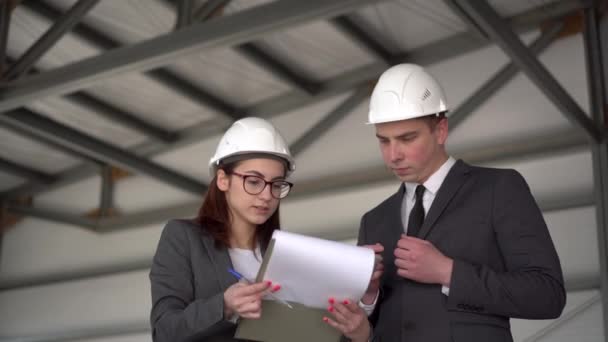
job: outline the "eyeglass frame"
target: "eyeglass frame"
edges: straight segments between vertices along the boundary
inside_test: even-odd
[[[262,177],[257,175],[242,174],[238,172],[233,171],[228,174],[239,176],[243,179],[243,188],[246,193],[250,195],[258,195],[262,193],[269,184],[270,186],[270,193],[273,198],[278,199],[282,199],[287,197],[293,188],[294,184],[285,180],[281,180],[267,181]],[[254,177],[264,182],[264,185],[258,193],[252,193],[247,190],[245,185],[247,177]],[[273,193],[272,188],[273,184],[278,182],[285,183],[289,186],[287,193],[284,197],[278,197]]]

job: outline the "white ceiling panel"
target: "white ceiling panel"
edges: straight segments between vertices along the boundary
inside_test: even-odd
[[[283,32],[279,32],[268,35],[261,40],[264,47],[274,55],[292,63],[290,64],[299,66],[297,71],[316,80],[324,80],[353,69],[374,62],[374,57],[360,48],[353,42],[327,22],[320,21],[301,25]]]
[[[142,210],[164,207],[168,205],[176,204],[198,200],[203,196],[197,196],[160,182],[154,179],[144,176],[139,175],[132,177],[126,178],[119,183],[115,190],[115,196],[114,201],[116,208],[125,213],[129,213]]]
[[[480,146],[494,145],[536,136],[549,132],[563,131],[572,126],[566,118],[544,94],[522,73],[518,73],[513,79],[476,111],[462,122],[460,126],[451,132],[448,145],[451,149],[460,151],[474,149]],[[581,37],[579,35],[558,40],[541,55],[540,59],[585,112],[588,108],[584,60],[582,54]],[[457,108],[457,104],[464,100],[464,96],[457,96],[454,102],[453,93],[462,94],[462,81],[473,75],[483,73],[484,62],[478,59],[463,59],[459,61],[455,59],[429,68],[443,82],[449,101],[454,104],[451,108]],[[496,71],[505,64],[504,58],[493,67]],[[471,65],[475,65],[475,72],[471,72]],[[477,89],[478,85],[473,85],[472,89]]]
[[[398,0],[367,7],[360,10],[362,22],[374,32],[376,36],[383,37],[382,39],[393,52],[405,52],[465,30],[466,26],[452,13],[443,0]]]
[[[79,161],[63,153],[51,148],[46,145],[12,132],[0,126],[0,157],[7,159],[19,164],[50,173],[55,173],[74,165]]]
[[[113,122],[104,118],[97,114],[80,106],[77,106],[61,98],[51,98],[44,100],[35,102],[28,106],[31,110],[44,115],[62,124],[85,133],[96,138],[111,144],[121,147],[133,146],[146,140],[145,136],[123,126],[118,122]]]
[[[176,16],[175,11],[169,1],[142,0],[105,0],[99,2],[87,15],[84,20],[89,25],[105,33],[124,44],[131,44],[166,33],[173,29]],[[74,0],[49,0],[48,3],[52,4],[54,7],[66,10],[77,2]]]
[[[86,90],[91,94],[116,105],[165,130],[172,131],[181,129],[216,116],[216,112],[177,94],[169,88],[156,82],[152,82],[146,77],[140,74],[134,73],[106,80]]]
[[[212,157],[221,138],[222,134],[216,134],[216,135],[203,139],[199,142],[176,150],[165,153],[154,158],[154,160],[166,166],[197,179],[201,179],[206,182],[210,180],[208,174],[208,161]],[[270,121],[274,124],[284,137],[289,144],[293,143],[312,127],[316,123],[323,118],[345,99],[349,94],[335,96],[311,106],[301,108],[273,117]],[[296,157],[296,171],[293,176],[295,180],[301,179],[301,167],[300,158]]]
[[[0,285],[42,278],[57,274],[75,274],[82,271],[102,270],[122,265],[146,264],[151,260],[160,236],[164,222],[135,229],[130,229],[123,231],[117,230],[111,233],[100,234],[84,229],[68,225],[53,223],[38,219],[28,218],[21,221],[12,229],[8,230],[4,236],[3,246],[0,261]]]
[[[555,320],[533,320],[511,319],[511,324],[514,341],[535,341],[542,342],[599,341],[603,340],[602,324],[601,317],[601,304],[596,300],[599,295],[599,290],[583,291],[569,292],[567,295],[567,302],[562,315],[573,319],[566,320],[561,324],[552,324]],[[541,337],[532,339],[540,331],[548,332]],[[581,313],[581,307],[585,308]]]
[[[0,192],[8,190],[13,188],[23,183],[26,180],[4,172],[0,169]]]
[[[528,10],[532,9],[536,7],[553,3],[557,2],[557,0],[487,0],[490,4],[501,16],[505,17],[509,17]]]
[[[184,58],[169,67],[182,77],[211,91],[216,95],[228,100],[235,105],[244,106],[284,93],[291,89],[290,87],[246,58],[240,55],[231,49],[217,49],[206,51],[201,54]]]
[[[33,13],[22,6],[17,6],[12,15],[11,22],[10,33],[8,37],[7,54],[14,59],[20,57],[50,26],[50,22]],[[75,62],[85,58],[93,56],[100,52],[89,44],[69,33],[61,38],[48,52],[44,54],[36,66],[41,69],[46,70]]]
[[[35,201],[35,206],[51,210],[79,215],[83,216],[87,213],[95,209],[99,208],[101,195],[101,178],[97,175],[54,190],[42,193],[36,196]]]

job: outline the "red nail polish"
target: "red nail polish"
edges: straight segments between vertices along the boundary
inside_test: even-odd
[[[267,280],[266,282],[268,287],[269,285],[269,288],[272,284],[272,281]]]
[[[329,318],[328,320],[328,317],[323,317],[323,321],[326,322],[328,322]]]
[[[279,285],[275,285],[273,289],[274,292],[279,291],[281,288],[281,286]]]
[[[334,307],[333,306],[329,306],[328,309],[329,312],[334,312]]]
[[[350,302],[348,300],[344,300],[343,303],[344,305],[348,305]]]
[[[329,301],[329,303],[333,305],[335,303],[335,299],[332,297],[330,297],[328,301]]]

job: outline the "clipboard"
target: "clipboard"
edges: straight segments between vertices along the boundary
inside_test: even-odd
[[[341,340],[341,332],[334,328],[323,322],[323,317],[328,315],[326,310],[308,307],[299,303],[289,302],[294,307],[292,309],[274,300],[262,300],[262,317],[259,319],[240,319],[235,334],[235,338],[257,341],[272,342],[282,342],[286,341],[295,342],[336,342]],[[271,239],[266,251],[256,279],[257,282],[262,281],[274,247],[275,239]]]

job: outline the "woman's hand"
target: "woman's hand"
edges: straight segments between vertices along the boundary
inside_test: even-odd
[[[345,300],[342,302],[337,302],[330,297],[328,311],[332,314],[333,318],[327,317],[322,318],[324,321],[341,332],[345,336],[353,342],[365,342],[369,339],[371,331],[371,327],[369,323],[368,318],[364,310],[351,300]]]
[[[370,305],[375,301],[379,291],[380,285],[380,281],[382,277],[384,270],[383,260],[382,255],[384,248],[380,243],[377,243],[373,245],[367,245],[361,246],[373,250],[375,254],[375,261],[374,270],[368,287],[361,301],[365,304]]]
[[[261,317],[261,301],[267,289],[273,284],[269,282],[263,282],[251,284],[247,284],[242,282],[238,282],[229,287],[224,293],[224,317],[228,319],[236,314],[241,317],[246,318],[257,319]]]

